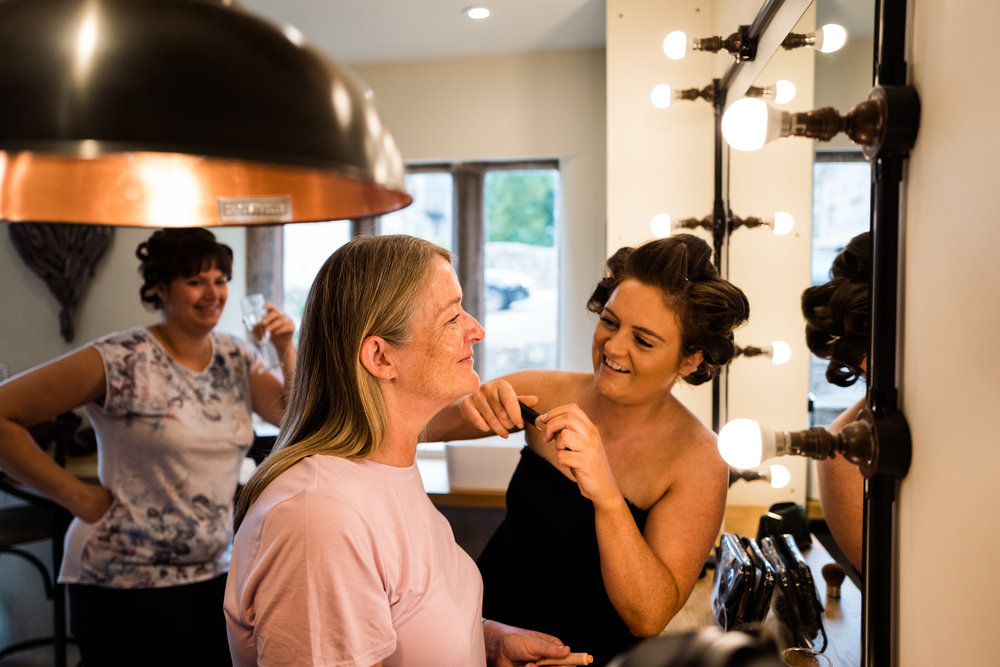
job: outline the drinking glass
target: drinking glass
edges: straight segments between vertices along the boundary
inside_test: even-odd
[[[253,332],[254,327],[262,321],[267,312],[265,306],[266,300],[263,294],[255,293],[244,296],[241,302],[243,321],[250,337],[264,360],[264,364],[257,372],[262,373],[278,367],[275,350],[270,343],[270,333],[265,330],[263,336],[259,339]]]
[[[782,651],[780,656],[783,663],[791,667],[832,667],[832,661],[825,655],[812,649],[796,647],[791,647]]]

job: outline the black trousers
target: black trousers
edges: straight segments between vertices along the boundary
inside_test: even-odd
[[[208,581],[189,585],[148,589],[115,589],[96,586],[72,584],[68,585],[71,625],[85,667],[135,667],[139,665],[153,667],[231,667],[223,608],[226,574]]]

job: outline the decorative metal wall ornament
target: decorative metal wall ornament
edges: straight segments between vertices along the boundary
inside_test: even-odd
[[[74,338],[77,305],[95,273],[95,266],[110,244],[114,231],[111,226],[97,225],[28,222],[8,225],[9,233],[14,246],[26,264],[44,280],[62,307],[59,316],[60,332],[65,341],[70,342]]]

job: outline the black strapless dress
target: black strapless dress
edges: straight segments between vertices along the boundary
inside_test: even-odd
[[[578,652],[588,652],[595,657],[594,666],[603,665],[619,653],[639,642],[640,638],[631,634],[613,607],[606,593],[601,574],[592,502],[581,494],[577,485],[529,447],[525,447],[507,490],[507,515],[483,550],[477,562],[484,582],[484,616],[489,619],[554,635]],[[648,513],[629,502],[628,506],[640,531],[644,529]]]

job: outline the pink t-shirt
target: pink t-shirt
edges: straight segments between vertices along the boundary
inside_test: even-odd
[[[433,507],[423,487],[416,464],[406,468],[316,454],[297,463],[273,481],[250,508],[235,538],[224,607],[234,665],[279,665],[370,666],[382,660],[385,667],[471,667],[486,665],[481,618],[482,582],[473,560],[456,543],[448,521]]]

